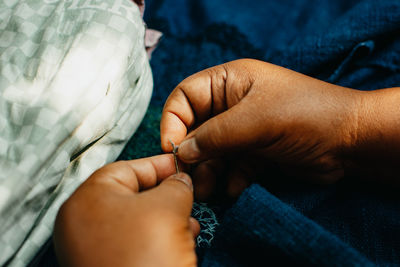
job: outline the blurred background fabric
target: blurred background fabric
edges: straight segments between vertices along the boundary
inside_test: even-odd
[[[332,83],[361,90],[372,90],[400,85],[400,0],[269,0],[240,1],[204,0],[200,1],[182,0],[150,0],[146,2],[145,20],[149,28],[161,31],[163,36],[151,59],[154,82],[154,89],[150,105],[143,122],[118,159],[129,159],[161,154],[159,135],[159,122],[164,101],[176,85],[189,75],[206,68],[240,58],[253,58],[271,62]],[[330,186],[319,186],[287,181],[274,173],[266,173],[264,178],[272,181],[262,188],[255,184],[245,191],[236,203],[226,206],[210,205],[218,222],[207,245],[198,247],[199,266],[254,266],[258,262],[269,264],[276,262],[296,264],[335,266],[364,266],[368,265],[393,266],[400,264],[400,198],[397,190],[367,183],[359,184],[350,180],[345,180]],[[55,258],[50,249],[44,251],[42,258]],[[339,249],[326,253],[332,246]],[[304,229],[294,227],[299,224],[304,225]]]
[[[139,8],[129,0],[120,1],[106,0],[97,5],[88,1],[0,0],[0,266],[26,266],[52,235],[55,218],[61,204],[96,170],[116,159],[143,119],[150,101],[153,87],[152,75],[145,43],[145,28]]]

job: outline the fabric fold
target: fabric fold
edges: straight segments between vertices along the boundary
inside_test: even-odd
[[[145,27],[138,7],[131,0],[113,1],[68,1],[54,0],[50,1],[0,0],[0,202],[0,265],[17,266],[26,266],[51,236],[56,215],[60,206],[94,171],[116,159],[129,139],[142,121],[151,97],[153,86],[152,75],[144,43]]]
[[[221,228],[217,229],[214,243],[211,249],[208,249],[203,258],[201,266],[257,266],[273,262],[272,259],[287,263],[303,264],[307,266],[376,266],[353,248],[316,223],[281,201],[259,185],[254,184],[243,193],[233,207],[227,211],[221,223]]]

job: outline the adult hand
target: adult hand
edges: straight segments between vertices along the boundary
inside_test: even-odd
[[[195,244],[194,239],[200,230],[198,222],[190,216],[193,200],[192,186],[190,177],[183,173],[172,175],[175,171],[172,155],[168,154],[137,160],[116,162],[99,169],[84,183],[77,190],[62,206],[56,219],[54,237],[56,253],[61,266],[196,266]]]
[[[215,186],[217,177],[221,176],[221,166],[228,161],[234,161],[227,170],[228,181],[227,192],[236,195],[250,182],[243,177],[257,170],[263,171],[270,161],[299,176],[321,183],[331,183],[343,176],[346,154],[352,150],[357,134],[358,113],[363,92],[330,84],[278,66],[255,60],[244,59],[231,62],[204,70],[185,79],[171,93],[165,104],[161,121],[161,144],[164,151],[171,151],[170,140],[180,145],[178,153],[180,159],[187,163],[200,163],[194,173],[193,181],[195,192],[200,198],[208,196]]]

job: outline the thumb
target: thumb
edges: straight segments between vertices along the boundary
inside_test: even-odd
[[[185,140],[179,145],[178,155],[181,160],[186,163],[193,163],[207,159],[214,158],[227,153],[250,149],[256,147],[262,142],[266,140],[266,135],[265,130],[260,126],[265,125],[265,119],[256,104],[252,103],[251,98],[245,98],[240,102],[231,108],[208,120],[187,136]]]
[[[160,185],[150,190],[153,194],[157,196],[157,200],[161,201],[163,206],[173,211],[180,216],[189,217],[191,213],[193,202],[193,187],[191,179],[189,175],[181,172],[170,176],[162,181]]]

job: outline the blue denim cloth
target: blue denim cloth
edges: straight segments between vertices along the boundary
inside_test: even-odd
[[[126,159],[136,155],[147,156],[160,153],[159,144],[158,122],[147,118],[157,117],[169,93],[184,78],[205,68],[243,57],[256,58],[283,66],[329,82],[362,90],[371,90],[388,87],[400,86],[400,0],[262,0],[245,1],[241,0],[146,0],[145,20],[149,27],[162,31],[164,36],[154,53],[151,62],[155,83],[154,92],[148,115],[119,159]],[[220,224],[210,247],[198,249],[199,266],[238,266],[267,265],[277,262],[295,265],[364,266],[375,264],[382,266],[400,265],[400,198],[398,192],[372,184],[362,184],[346,180],[331,186],[323,187],[286,181],[281,183],[280,175],[266,174],[266,179],[278,182],[262,186],[254,185],[245,191],[237,202],[227,208],[216,207]],[[39,261],[41,266],[53,266],[44,262],[55,262],[50,246]]]

